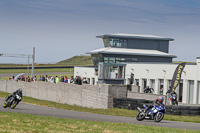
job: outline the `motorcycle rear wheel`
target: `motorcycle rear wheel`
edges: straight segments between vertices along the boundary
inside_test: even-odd
[[[137,120],[140,121],[144,120],[145,116],[146,115],[142,112],[139,112],[136,117]]]
[[[13,101],[11,105],[11,109],[13,109],[17,106],[18,102],[16,99],[15,101]]]
[[[164,113],[156,113],[154,117],[154,122],[160,122],[164,117]]]

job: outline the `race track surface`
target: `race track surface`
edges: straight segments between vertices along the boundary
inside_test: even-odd
[[[52,108],[41,106],[26,103],[20,102],[15,109],[7,108],[3,108],[4,99],[2,98],[0,98],[0,111],[5,112],[16,112],[20,113],[31,114],[47,116],[51,116],[63,118],[78,119],[80,119],[92,121],[103,121],[107,122],[124,123],[134,124],[143,125],[147,125],[163,127],[174,128],[185,129],[196,130],[200,130],[200,124],[198,123],[176,122],[174,121],[168,121],[164,120],[158,123],[156,123],[151,120],[137,121],[135,118],[118,116],[105,115],[90,113],[86,113],[82,112],[72,111],[61,109]]]

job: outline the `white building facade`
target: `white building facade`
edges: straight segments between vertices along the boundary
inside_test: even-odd
[[[140,88],[140,93],[143,93],[145,87],[148,86],[154,89],[154,94],[160,94],[161,92],[162,87],[163,89],[163,94],[165,95],[167,91],[167,90],[171,84],[171,81],[175,70],[178,65],[178,64],[169,63],[163,64],[165,63],[126,63],[125,74],[125,85],[126,85],[130,84],[130,77],[132,72],[134,75],[134,80],[133,84],[139,86]],[[197,64],[186,64],[186,65],[182,73],[181,80],[179,85],[176,89],[179,99],[180,102],[190,104],[200,104],[200,58],[197,58]],[[75,67],[74,74],[76,76],[86,77],[89,83],[92,84],[98,84],[98,76],[93,67]]]

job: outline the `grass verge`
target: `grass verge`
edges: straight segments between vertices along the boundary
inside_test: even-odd
[[[74,68],[51,68],[47,69],[34,69],[34,73],[38,73],[53,72],[73,72],[74,70]],[[0,74],[5,74],[10,73],[12,77],[12,74],[17,73],[27,73],[27,69],[0,69]],[[31,69],[29,69],[29,73],[31,73]]]
[[[22,103],[23,102],[30,103],[38,105],[42,105],[43,106],[56,108],[63,109],[71,110],[75,111],[84,112],[94,113],[108,115],[122,116],[131,117],[136,117],[136,116],[138,112],[134,110],[120,109],[115,108],[105,109],[96,109],[83,107],[72,105],[74,106],[70,105],[64,104],[53,102],[43,100],[39,100],[34,98],[28,97],[23,97]],[[165,115],[164,120],[178,121],[185,122],[200,123],[200,116],[187,116],[169,115]],[[7,97],[8,95],[8,93],[2,92],[0,92],[0,97]]]
[[[131,132],[137,133],[146,132],[150,133],[161,132],[166,133],[164,132],[170,133],[168,132],[185,133],[197,133],[200,131],[190,130],[178,129],[161,127],[157,127],[141,125],[126,124],[122,123],[117,123],[93,121],[79,120],[67,119],[52,117],[33,115],[18,113],[4,112],[0,112],[0,132],[75,132],[82,133],[86,132],[105,133],[133,133]]]

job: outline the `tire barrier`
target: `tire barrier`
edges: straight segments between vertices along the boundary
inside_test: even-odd
[[[137,110],[138,105],[140,107],[144,106],[143,105],[143,104],[147,104],[145,105],[151,104],[154,102],[152,101],[143,99],[139,99],[123,98],[114,98],[113,101],[113,107],[116,108],[120,108],[132,110]],[[179,106],[175,105],[167,105],[165,106],[166,110],[166,114],[175,115],[184,115],[199,116],[200,114],[200,106],[185,106],[177,105]]]
[[[141,107],[144,105],[142,104],[148,104],[146,105],[154,103],[153,102],[153,101],[142,99],[138,99],[124,98],[114,98],[113,101],[113,107],[116,108],[120,108],[132,110],[136,110],[138,106]]]
[[[199,116],[200,114],[200,106],[183,106],[177,105],[179,106],[173,105],[169,105],[171,106],[165,106],[166,110],[166,114],[179,115],[184,115]]]

